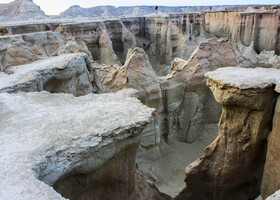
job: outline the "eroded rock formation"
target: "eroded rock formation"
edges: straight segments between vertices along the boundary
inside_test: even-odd
[[[142,190],[136,187],[137,181],[141,182],[141,176],[135,172],[135,153],[139,140],[140,132],[150,120],[153,109],[144,106],[135,97],[135,91],[129,90],[124,90],[115,94],[96,95],[92,94],[77,98],[69,94],[51,94],[47,92],[14,94],[0,93],[0,103],[3,110],[0,115],[1,121],[1,148],[1,171],[0,175],[2,191],[0,195],[2,199],[45,199],[65,199],[61,196],[75,199],[91,198],[96,199],[104,199],[106,194],[117,199],[146,199],[152,196],[156,199],[167,199],[150,185],[142,186]],[[79,188],[73,187],[79,182]],[[122,108],[126,108],[125,113]],[[57,192],[52,187],[56,188]]]
[[[219,135],[212,144],[207,147],[202,157],[187,167],[185,180],[186,186],[176,198],[177,199],[254,199],[259,195],[266,150],[266,139],[272,127],[271,124],[277,94],[274,90],[276,85],[276,91],[279,92],[279,71],[274,69],[264,69],[260,68],[254,69],[235,68],[230,67],[219,69],[213,72],[206,73],[207,80],[207,84],[212,91],[217,101],[222,105],[223,111],[219,125]]]
[[[18,35],[8,36],[4,36],[0,37],[0,42],[4,43],[7,47],[6,58],[7,62],[7,66],[13,66],[25,64],[33,62],[37,60],[46,58],[51,56],[55,54],[60,47],[64,45],[64,42],[58,33],[52,32],[42,32],[38,33],[34,33]]]
[[[280,52],[279,40],[280,40],[278,31],[279,27],[279,12],[267,11],[261,12],[256,10],[253,12],[209,12],[205,14],[205,23],[206,31],[216,36],[221,37],[227,37],[231,38],[235,42],[242,42],[245,46],[249,46],[252,41],[254,41],[254,48],[258,53],[264,50],[270,51],[274,50],[278,55]]]
[[[278,183],[277,124],[278,103],[275,109],[274,104],[277,95],[273,86],[278,86],[279,74],[276,69],[241,69],[235,67],[253,67],[280,68],[278,41],[279,12],[272,11],[273,7],[261,11],[254,7],[235,12],[230,11],[220,12],[177,14],[168,14],[158,13],[143,17],[102,20],[97,21],[86,19],[66,19],[30,24],[4,25],[0,27],[0,43],[4,44],[0,49],[0,79],[0,93],[6,92],[19,94],[1,94],[5,106],[0,108],[13,119],[15,110],[5,112],[7,108],[15,108],[5,101],[17,102],[24,101],[23,108],[18,110],[18,114],[32,105],[49,116],[51,112],[42,108],[47,103],[49,110],[54,110],[69,98],[69,104],[63,105],[68,112],[70,106],[85,120],[85,124],[91,126],[91,117],[98,115],[83,111],[82,104],[87,104],[88,96],[92,96],[96,105],[112,100],[111,107],[118,106],[123,99],[115,103],[115,98],[131,98],[125,91],[117,92],[126,88],[133,88],[138,90],[140,102],[156,109],[153,116],[140,128],[129,126],[120,134],[106,132],[105,137],[101,136],[94,140],[87,140],[91,135],[82,141],[73,137],[67,140],[64,146],[51,147],[41,151],[40,158],[34,167],[39,179],[52,186],[65,197],[72,199],[82,199],[93,195],[95,199],[110,198],[114,195],[117,199],[168,199],[169,197],[160,193],[155,186],[173,196],[182,185],[177,179],[183,179],[181,172],[186,165],[198,157],[199,151],[217,136],[221,109],[210,90],[206,86],[205,73],[219,68],[232,66],[235,68],[222,69],[208,75],[208,84],[223,109],[219,130],[219,136],[206,150],[204,156],[188,167],[186,173],[186,186],[175,199],[248,199],[257,197],[261,191],[264,198],[279,189]],[[123,113],[133,113],[133,108],[123,109],[111,120],[122,121]],[[77,98],[61,94],[55,96],[45,92],[28,94],[22,92],[39,92],[44,90],[54,93],[70,93],[76,96],[88,95]],[[58,130],[56,136],[64,140],[65,136],[61,134],[61,127],[54,123],[48,131]],[[100,111],[102,120],[112,122],[107,118],[110,114],[107,108]],[[85,129],[76,128],[76,120],[71,118],[71,131],[80,131]],[[136,149],[139,169],[145,172],[145,176],[136,169],[135,162]],[[205,39],[216,36],[227,36],[233,43],[226,39]],[[100,7],[100,13],[108,15],[108,7]],[[50,198],[54,191],[47,187],[48,193],[42,198]],[[42,133],[40,114],[36,127]],[[267,136],[270,131],[267,155],[265,149]],[[88,93],[118,93],[95,96]],[[47,186],[40,184],[35,193]],[[93,155],[95,160],[85,159],[87,155]],[[275,111],[273,127],[271,126],[273,110]],[[24,162],[30,168],[28,155]],[[91,109],[94,104],[90,103],[84,109]],[[28,137],[21,138],[23,145],[27,141]],[[122,7],[122,12],[131,13],[130,7],[126,11]],[[17,189],[15,193],[5,197],[18,196]],[[9,148],[5,145],[0,152],[4,152]],[[4,140],[13,143],[12,138],[8,137]],[[74,7],[82,14],[83,8]],[[70,123],[67,117],[62,125]],[[4,135],[8,129],[3,123]],[[137,115],[143,116],[139,107]],[[37,143],[31,147],[36,152]],[[147,182],[146,176],[155,183]],[[139,13],[146,10],[139,7]]]
[[[160,110],[161,106],[161,98],[162,98],[160,86],[158,78],[156,75],[154,70],[149,62],[149,58],[143,49],[135,48],[131,53],[124,65],[121,67],[113,65],[109,66],[96,62],[93,63],[94,68],[96,71],[97,79],[101,79],[100,80],[103,86],[104,92],[115,92],[124,88],[131,88],[136,89],[139,93],[139,98],[141,102],[150,107],[157,108],[155,109]],[[159,124],[156,117],[151,124],[145,128],[142,134],[142,141],[141,145],[146,146],[153,146],[157,145],[160,141]]]
[[[77,96],[83,95],[98,91],[100,85],[98,80],[94,80],[93,69],[89,57],[85,54],[68,54],[59,57],[55,57],[29,64],[11,67],[5,71],[9,73],[0,73],[0,92],[4,92],[15,93],[20,91],[29,92],[41,91],[45,90],[54,93],[62,92],[65,93],[71,93]]]
[[[161,80],[161,85],[163,96],[163,104],[166,115],[166,122],[163,129],[164,133],[161,135],[171,136],[176,133],[182,141],[192,142],[203,136],[206,141],[211,142],[216,136],[217,125],[220,115],[220,109],[205,84],[204,74],[209,71],[222,67],[239,65],[238,56],[231,43],[227,40],[219,40],[212,39],[200,43],[188,61],[184,61],[180,59],[175,60],[172,65],[174,71]]]

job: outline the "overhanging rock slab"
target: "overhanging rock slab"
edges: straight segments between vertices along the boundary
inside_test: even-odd
[[[50,199],[65,199],[51,187],[58,179],[71,172],[87,173],[98,168],[128,146],[139,142],[139,135],[143,129],[150,121],[154,109],[146,107],[135,98],[136,94],[134,90],[128,89],[112,94],[91,94],[79,97],[75,97],[70,94],[53,94],[46,92],[38,92],[11,94],[5,93],[0,93],[0,181],[0,199],[18,200],[21,199],[36,199],[41,200]]]

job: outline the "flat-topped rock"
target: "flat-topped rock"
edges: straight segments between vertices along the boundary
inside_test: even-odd
[[[218,83],[222,88],[224,86],[235,87],[239,89],[246,89],[253,88],[258,89],[263,89],[272,85],[276,85],[275,91],[280,92],[280,71],[279,69],[267,68],[250,68],[230,67],[226,67],[224,68],[220,68],[214,71],[208,72],[205,75],[206,78]]]
[[[0,115],[1,122],[0,127],[0,170],[1,188],[0,199],[18,200],[21,199],[63,199],[51,186],[60,178],[70,172],[86,173],[96,169],[131,144],[149,122],[154,109],[146,107],[135,98],[136,92],[131,89],[126,89],[113,94],[91,94],[80,97],[75,97],[70,94],[52,94],[47,92],[23,93],[16,94],[0,93],[0,106],[1,110]]]
[[[34,62],[30,64],[22,65],[18,66],[14,66],[7,69],[8,73],[0,72],[0,92],[6,92],[13,93],[21,91],[30,92],[40,91],[45,90],[56,93],[61,92],[67,93],[71,93],[75,95],[82,95],[94,92],[93,84],[93,77],[90,75],[92,71],[92,66],[89,58],[86,54],[80,53],[78,54],[68,54],[60,56],[54,57],[44,60]]]

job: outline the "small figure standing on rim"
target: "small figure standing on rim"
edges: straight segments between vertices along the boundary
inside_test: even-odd
[[[155,13],[158,13],[158,6],[156,4],[155,9]]]

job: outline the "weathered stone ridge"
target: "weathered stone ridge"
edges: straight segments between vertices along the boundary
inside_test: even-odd
[[[30,64],[12,67],[7,70],[8,73],[0,72],[0,92],[4,92],[15,93],[22,91],[24,92],[47,91],[54,93],[71,93],[77,96],[88,94],[94,92],[98,92],[100,88],[99,80],[95,80],[93,74],[93,69],[89,57],[85,54],[69,54],[61,56],[47,59]]]
[[[0,145],[2,158],[0,162],[2,170],[0,174],[1,180],[1,199],[45,199],[64,199],[51,186],[55,185],[57,190],[59,186],[58,181],[68,177],[72,174],[81,174],[82,181],[84,175],[96,172],[89,180],[99,180],[105,174],[100,171],[113,175],[104,183],[100,183],[94,187],[103,192],[105,188],[118,186],[118,190],[114,190],[109,194],[114,196],[118,199],[124,199],[132,197],[135,192],[135,151],[139,142],[140,132],[150,120],[154,110],[143,105],[135,97],[135,91],[129,90],[124,90],[115,94],[105,94],[101,95],[91,94],[80,97],[75,97],[70,94],[51,94],[47,92],[11,94],[0,93],[1,114]],[[145,192],[141,191],[139,199],[145,199]],[[115,167],[99,168],[102,166],[106,166],[108,162]],[[90,195],[98,195],[98,193],[90,193]],[[124,165],[130,170],[124,170]],[[120,171],[119,176],[114,171]],[[69,185],[63,186],[72,189]],[[127,108],[124,113],[123,107]]]
[[[34,62],[34,61],[43,59],[47,58],[56,54],[58,49],[64,45],[64,41],[57,32],[40,32],[38,33],[23,34],[19,35],[5,36],[0,37],[0,42],[6,45],[7,49],[5,53],[6,53],[6,66],[13,66],[25,64]]]

